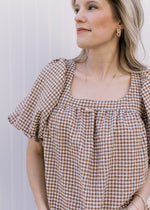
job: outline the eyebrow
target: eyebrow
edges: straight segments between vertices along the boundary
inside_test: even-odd
[[[87,1],[86,4],[93,3],[99,3],[96,1]],[[79,6],[79,4],[75,4],[75,8],[77,6]]]

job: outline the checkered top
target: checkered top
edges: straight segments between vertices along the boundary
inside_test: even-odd
[[[150,162],[150,72],[138,73],[131,73],[131,82],[129,92],[119,100],[101,101],[90,99],[80,99],[72,97],[70,89],[76,67],[76,63],[71,60],[61,58],[52,61],[41,71],[30,92],[17,107],[14,112],[10,114],[8,118],[10,123],[14,125],[17,129],[22,130],[27,137],[32,138],[36,141],[43,140],[46,185],[47,195],[50,209],[55,210],[117,210],[126,207],[132,200],[135,192],[141,187],[145,180]]]

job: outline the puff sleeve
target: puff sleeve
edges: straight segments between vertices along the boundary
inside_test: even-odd
[[[147,142],[148,150],[149,164],[150,166],[150,71],[145,71],[147,72],[142,73],[142,96],[144,104],[144,113],[143,115],[145,123],[147,136]]]
[[[47,122],[47,120],[51,113],[54,107],[58,102],[60,96],[63,89],[66,78],[66,70],[65,59],[61,58],[60,59],[52,60],[47,66],[42,69],[37,78],[30,92],[22,101],[16,108],[13,112],[8,115],[8,119],[11,124],[15,126],[18,130],[22,130],[25,135],[29,138],[34,138],[35,141],[38,141],[43,140],[43,136],[44,128]]]

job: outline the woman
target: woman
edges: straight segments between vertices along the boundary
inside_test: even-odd
[[[82,50],[81,54],[76,58],[71,60],[61,58],[51,61],[40,73],[30,93],[9,117],[9,121],[24,132],[29,139],[27,151],[27,166],[28,174],[32,190],[34,195],[38,210],[53,209],[69,210],[73,209],[96,210],[116,210],[120,209],[137,210],[150,209],[146,206],[146,202],[150,194],[150,170],[149,166],[150,162],[150,73],[145,66],[138,62],[135,56],[137,44],[140,39],[140,32],[143,21],[143,11],[139,0],[73,0],[72,3],[76,15],[75,20],[77,32],[77,44]]]

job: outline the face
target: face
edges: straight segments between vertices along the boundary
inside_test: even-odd
[[[119,21],[114,18],[111,7],[108,1],[106,0],[76,0],[75,5],[75,11],[76,13],[75,20],[77,32],[77,45],[81,48],[88,49],[92,48],[96,48],[107,44],[111,42],[118,43],[118,38],[116,35],[116,29],[120,27],[119,22]]]

